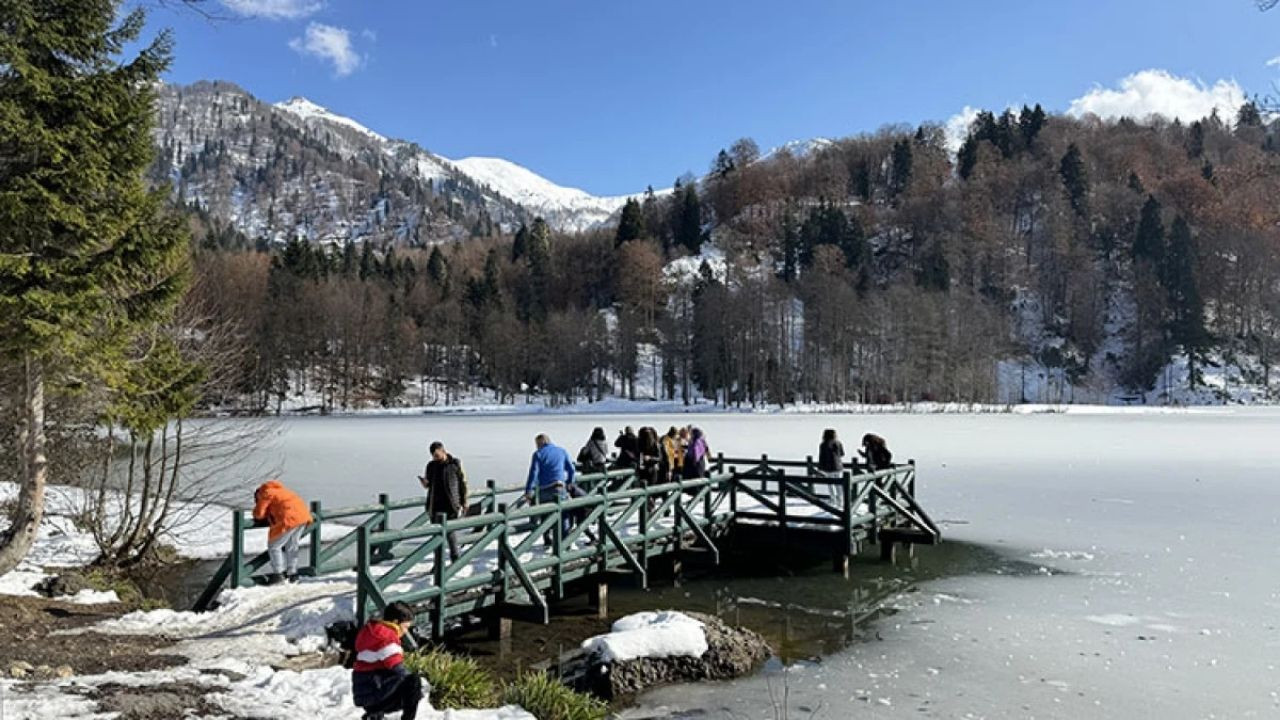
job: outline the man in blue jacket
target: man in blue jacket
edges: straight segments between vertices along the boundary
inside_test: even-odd
[[[568,500],[568,487],[574,482],[575,472],[573,461],[564,449],[551,443],[548,435],[540,434],[535,439],[537,450],[533,455],[525,491],[527,501],[532,503],[536,497],[538,503],[554,503],[557,499]],[[562,520],[564,533],[570,529],[570,518],[567,513]]]

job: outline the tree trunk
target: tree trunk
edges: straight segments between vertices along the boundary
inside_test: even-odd
[[[27,554],[35,538],[44,511],[44,493],[47,470],[44,392],[44,369],[41,362],[28,356],[25,361],[24,396],[18,447],[21,482],[16,508],[12,517],[12,525],[0,538],[0,576],[14,569]]]

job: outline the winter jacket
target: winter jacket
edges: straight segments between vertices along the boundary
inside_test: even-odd
[[[661,443],[664,461],[668,470],[674,472],[679,472],[683,464],[684,455],[678,437],[664,435],[661,439]]]
[[[449,454],[444,461],[431,460],[424,471],[424,485],[428,491],[427,509],[432,519],[439,513],[443,513],[450,517],[456,517],[465,514],[468,498],[468,491],[464,472],[460,460]]]
[[[585,473],[601,473],[607,471],[609,459],[609,449],[606,440],[590,440],[581,450],[578,457],[578,461]]]
[[[566,451],[560,447],[549,443],[536,451],[533,455],[525,490],[527,495],[533,493],[538,489],[552,486],[558,483],[566,485],[573,482],[576,473],[574,465]]]
[[[820,443],[818,470],[825,472],[841,472],[843,467],[845,452],[841,441],[837,440]]]
[[[892,468],[892,454],[889,450],[884,439],[876,435],[870,435],[865,439],[862,453],[873,470],[877,471]]]
[[[685,455],[683,477],[693,479],[705,477],[707,473],[707,457],[709,453],[709,449],[702,434],[696,433],[691,439]]]
[[[267,521],[269,525],[269,540],[273,540],[292,528],[309,524],[313,519],[306,504],[301,497],[276,480],[270,480],[260,486],[255,493],[255,505],[252,518],[257,521]]]
[[[619,453],[616,465],[620,468],[631,468],[636,466],[638,457],[638,437],[633,434],[622,434],[615,440],[614,447],[619,449]]]
[[[356,659],[353,667],[352,678],[353,701],[357,707],[366,707],[377,704],[393,692],[408,674],[403,664],[403,650],[400,642],[401,634],[397,625],[379,620],[368,623],[358,632],[355,643]]]

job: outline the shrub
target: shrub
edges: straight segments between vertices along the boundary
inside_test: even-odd
[[[531,672],[523,675],[503,689],[501,701],[504,705],[519,705],[539,720],[604,720],[608,712],[608,705],[597,698],[571,690],[556,679],[544,673]]]
[[[491,675],[472,659],[454,656],[437,649],[424,652],[420,651],[407,654],[404,660],[407,669],[425,678],[430,686],[430,703],[437,709],[461,709],[493,707],[497,699],[496,685]]]

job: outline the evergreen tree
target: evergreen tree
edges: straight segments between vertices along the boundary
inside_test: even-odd
[[[872,191],[871,174],[869,164],[865,157],[860,157],[851,164],[850,171],[850,192],[855,196],[865,202],[870,200]]]
[[[1019,126],[1025,147],[1030,147],[1042,129],[1046,119],[1046,113],[1038,102],[1033,108],[1023,107],[1019,119]]]
[[[1088,218],[1088,202],[1089,182],[1087,170],[1084,163],[1082,155],[1077,145],[1073,142],[1069,145],[1067,150],[1060,162],[1059,171],[1071,205],[1073,209],[1081,218]]]
[[[682,190],[675,205],[675,211],[677,216],[676,231],[674,240],[676,244],[683,247],[693,254],[700,253],[703,236],[701,214],[701,206],[696,187],[693,183],[688,183]]]
[[[428,275],[433,283],[439,287],[443,288],[447,285],[449,273],[448,262],[441,251],[439,245],[434,245],[428,259],[427,268]]]
[[[528,253],[527,257],[529,270],[527,299],[523,307],[526,322],[540,322],[546,319],[548,311],[551,268],[550,228],[542,218],[538,217],[534,221],[529,233]]]
[[[1135,259],[1141,259],[1149,261],[1157,268],[1162,265],[1165,252],[1164,241],[1164,228],[1161,216],[1162,208],[1160,203],[1150,194],[1142,209],[1139,224],[1137,229],[1133,246],[1133,255]]]
[[[889,188],[891,196],[896,197],[900,196],[909,186],[912,174],[913,156],[911,144],[906,138],[896,141],[893,147],[891,157],[891,164],[892,170]]]
[[[711,172],[711,176],[722,179],[727,176],[735,170],[735,162],[726,150],[721,149],[712,165]]]
[[[513,263],[522,259],[527,253],[529,232],[526,225],[523,222],[515,235],[513,241],[511,259]]]
[[[1196,120],[1190,127],[1189,136],[1187,142],[1187,153],[1190,158],[1199,158],[1203,154],[1205,138],[1205,130],[1203,121]]]
[[[639,239],[645,235],[644,219],[640,203],[632,198],[627,200],[623,207],[615,239],[615,246],[619,246],[628,241]]]
[[[133,340],[169,313],[182,291],[189,257],[184,224],[166,209],[163,190],[148,191],[143,180],[153,157],[152,135],[157,82],[170,57],[171,41],[163,33],[127,62],[117,59],[137,42],[144,25],[143,11],[134,10],[117,23],[118,2],[103,0],[0,0],[0,229],[0,354],[7,371],[19,377],[17,462],[20,484],[9,528],[0,535],[0,575],[14,568],[27,553],[42,519],[47,472],[46,397],[67,383],[100,382],[108,388],[124,386],[131,365],[124,357]]]
[[[378,261],[371,243],[366,240],[362,244],[362,248],[359,266],[358,276],[362,281],[366,281],[371,277],[378,273],[379,269]]]
[[[1209,342],[1208,333],[1205,327],[1204,306],[1196,275],[1196,252],[1191,229],[1183,217],[1177,216],[1170,229],[1161,278],[1168,294],[1170,314],[1169,336],[1172,343],[1182,348],[1187,355],[1190,374],[1190,383],[1193,388],[1200,383],[1197,359]]]
[[[1237,129],[1248,127],[1261,127],[1264,123],[1260,112],[1256,104],[1252,101],[1248,101],[1239,108],[1237,115],[1236,125]]]

